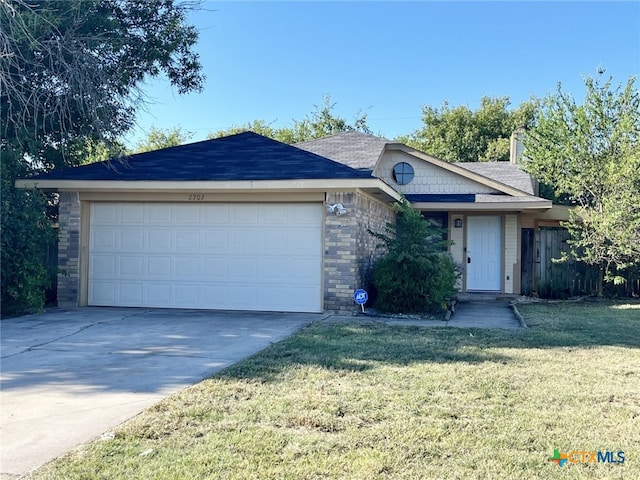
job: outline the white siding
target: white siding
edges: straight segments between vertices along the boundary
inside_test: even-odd
[[[375,171],[375,175],[398,190],[406,194],[459,194],[482,193],[496,193],[496,190],[440,167],[434,165],[403,152],[393,151],[385,153]],[[397,185],[393,179],[392,174],[393,166],[400,162],[407,162],[413,167],[415,175],[413,180],[406,185]]]
[[[505,274],[504,293],[510,294],[514,292],[514,276],[515,272],[514,267],[518,262],[518,219],[517,215],[505,215],[504,245],[505,267]]]
[[[450,252],[455,263],[459,265],[463,269],[465,268],[464,249],[464,228],[454,228],[454,220],[457,218],[463,219],[463,227],[464,225],[464,217],[462,214],[450,213],[449,218],[449,227],[450,239],[453,243],[450,248]],[[463,280],[462,275],[457,281],[456,286],[459,290],[462,290]]]

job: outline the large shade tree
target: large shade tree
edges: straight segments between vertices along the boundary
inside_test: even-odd
[[[315,105],[313,112],[301,120],[293,120],[291,126],[276,128],[264,120],[255,120],[242,126],[236,126],[209,134],[208,138],[217,138],[250,130],[259,134],[287,144],[292,144],[315,139],[348,131],[359,131],[368,134],[372,133],[367,124],[367,113],[358,112],[352,123],[344,118],[334,113],[336,103],[332,102],[329,95],[324,95],[322,105]]]
[[[566,226],[571,233],[570,254],[576,259],[600,267],[601,275],[599,294],[603,292],[603,280],[619,283],[624,281],[624,270],[640,263],[640,95],[635,85],[635,78],[630,78],[626,84],[613,87],[611,78],[604,79],[602,70],[596,78],[585,78],[586,94],[582,105],[558,86],[556,93],[547,97],[541,104],[536,125],[526,133],[524,140],[526,168],[542,182],[551,188],[555,196],[574,206]]]
[[[1,285],[3,315],[24,306],[41,307],[48,276],[41,258],[51,232],[49,210],[52,198],[35,191],[18,191],[13,187],[15,179],[39,172],[81,163],[96,148],[117,151],[116,139],[133,125],[136,111],[145,102],[141,87],[145,79],[165,75],[179,93],[201,90],[204,81],[198,56],[193,49],[199,33],[188,21],[187,13],[198,4],[166,0],[81,0],[47,1],[0,0],[0,135],[0,154],[2,158],[2,198],[1,207],[2,235],[2,271]]]
[[[509,160],[510,136],[516,129],[531,126],[534,116],[536,103],[535,99],[523,103],[515,109],[509,110],[510,101],[508,97],[483,97],[477,110],[473,110],[466,105],[451,107],[448,102],[444,102],[441,107],[424,106],[422,112],[423,126],[409,135],[398,137],[399,141],[441,159],[451,162],[464,161],[468,162],[485,161],[500,161]]]
[[[180,127],[176,127],[165,129],[152,126],[146,137],[145,137],[137,142],[134,147],[132,153],[139,153],[177,146],[184,144],[193,136],[192,132],[185,130]]]

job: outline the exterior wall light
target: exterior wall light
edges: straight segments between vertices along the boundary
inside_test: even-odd
[[[338,204],[331,204],[327,205],[327,211],[329,214],[333,214],[339,216],[345,215],[347,213],[347,209],[340,203],[336,203]]]
[[[454,227],[457,228],[462,228],[463,223],[462,219],[458,218],[457,217],[454,221]]]

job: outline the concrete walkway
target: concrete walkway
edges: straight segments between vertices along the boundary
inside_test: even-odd
[[[513,309],[507,300],[492,300],[461,301],[456,305],[455,310],[449,321],[418,318],[414,318],[410,316],[392,316],[372,314],[345,316],[336,315],[328,317],[325,321],[338,321],[342,322],[357,321],[379,321],[391,325],[411,325],[429,327],[487,328],[508,329],[517,329],[525,327],[514,313]]]
[[[513,309],[508,302],[503,300],[489,301],[479,300],[481,301],[462,301],[456,305],[455,312],[451,317],[447,325],[452,327],[481,328],[516,329],[524,327],[514,313]]]
[[[172,310],[156,310],[90,307],[70,310],[59,310],[1,321],[0,430],[0,480],[16,479],[81,444],[91,441],[171,394],[197,382],[288,336],[312,321],[323,319],[326,315]]]

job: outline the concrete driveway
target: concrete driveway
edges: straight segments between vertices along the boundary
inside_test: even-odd
[[[193,384],[291,334],[311,322],[326,317],[320,314],[294,314],[110,308],[89,307],[69,310],[58,309],[41,314],[3,320],[0,324],[1,334],[0,418],[1,436],[0,479],[16,479],[79,445],[92,440],[180,389]]]

